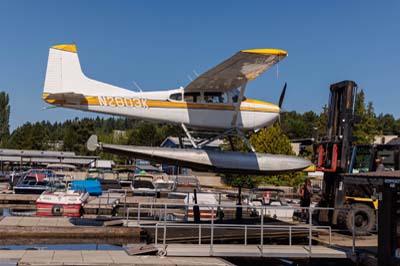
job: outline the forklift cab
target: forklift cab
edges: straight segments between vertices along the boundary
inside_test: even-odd
[[[379,158],[383,160],[382,161],[385,171],[389,171],[400,170],[400,145],[381,144],[377,145],[357,145],[353,147],[352,157],[349,169],[349,173],[372,172],[376,171],[377,164],[376,164],[375,160]]]

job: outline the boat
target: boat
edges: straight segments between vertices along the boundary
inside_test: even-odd
[[[33,172],[29,172],[23,176],[20,182],[16,183],[18,184],[14,186],[14,192],[17,194],[40,194],[46,191],[50,191],[65,190],[67,185],[54,177],[49,177],[42,173]]]
[[[173,180],[165,179],[161,177],[155,177],[153,180],[153,184],[155,188],[157,191],[166,192],[172,191],[174,187],[175,183]]]
[[[84,191],[74,190],[68,190],[66,191],[57,191],[53,192],[47,191],[43,192],[36,201],[36,215],[41,217],[46,216],[59,216],[74,217],[78,217],[82,216],[83,212],[83,206],[89,197],[89,193]]]
[[[132,181],[131,186],[132,191],[134,196],[156,196],[160,192],[168,192],[172,191],[174,186],[175,182],[162,175],[158,176],[154,176],[149,174],[135,174]]]
[[[218,213],[220,210],[216,207],[218,204],[218,202],[216,198],[216,194],[212,193],[196,193],[197,201],[198,206],[199,204],[200,216],[200,220],[212,220],[212,216],[215,221],[217,219]],[[194,201],[195,196],[194,193],[188,193],[184,200],[185,203],[191,206],[195,204],[195,199]],[[194,221],[194,214],[193,207],[189,207],[188,211],[187,212],[187,220],[190,221]],[[215,207],[210,207],[210,206],[214,206]]]
[[[51,170],[45,169],[26,169],[23,171],[19,171],[19,172],[15,170],[14,171],[10,173],[9,181],[12,188],[23,181],[26,176],[30,176],[30,177],[38,175],[40,175],[40,178],[47,179],[45,180],[56,179],[54,178],[60,179],[61,176],[60,176],[56,174]]]
[[[185,199],[186,196],[187,198],[188,193],[193,193],[195,189],[197,193],[198,192],[202,192],[201,188],[200,183],[196,176],[188,175],[181,175],[172,177],[174,180],[173,192],[169,193],[168,196],[169,198],[178,199]]]
[[[264,209],[264,215],[275,219],[289,221],[293,221],[294,208],[290,207],[281,197],[284,192],[283,190],[275,188],[255,188],[250,190],[248,197],[244,201],[244,203],[254,207],[251,211],[254,216],[261,216],[261,208],[256,207],[268,207]]]
[[[155,187],[153,183],[153,178],[155,178],[151,175],[143,174],[134,175],[131,185],[131,187],[134,196],[151,196],[155,197],[157,193]]]
[[[118,181],[119,180],[111,179],[106,179],[105,177],[105,173],[103,170],[94,168],[90,168],[92,169],[89,169],[87,174],[86,176],[86,180],[96,180],[100,183],[102,190],[103,191],[114,190],[118,190],[123,189]]]
[[[102,187],[100,183],[97,179],[88,179],[84,180],[73,180],[70,187],[71,190],[76,190],[80,191],[80,190],[88,192],[90,196],[98,196],[102,195]]]
[[[128,168],[122,168],[124,169],[119,169],[115,171],[117,178],[116,178],[119,183],[121,187],[121,189],[125,190],[127,192],[132,192],[132,187],[131,189],[133,178],[134,180],[134,173],[132,169]]]

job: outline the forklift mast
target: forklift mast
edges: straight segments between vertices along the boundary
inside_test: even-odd
[[[348,171],[350,162],[353,136],[352,135],[352,131],[354,119],[354,105],[357,92],[357,84],[353,81],[346,80],[338,83],[332,84],[330,87],[330,97],[328,109],[327,136],[326,134],[317,145],[317,170],[325,172],[336,173],[343,173]]]
[[[327,134],[314,144],[314,151],[316,166],[316,170],[324,172],[323,183],[323,194],[318,206],[325,207],[342,207],[345,200],[345,193],[341,186],[341,174],[349,171],[352,152],[353,135],[352,134],[353,124],[355,121],[354,108],[355,100],[357,93],[357,84],[353,81],[347,80],[330,85],[330,94],[328,110]],[[334,211],[332,216],[327,213],[324,215],[320,214],[319,220],[325,222],[331,221],[336,224],[338,212]]]

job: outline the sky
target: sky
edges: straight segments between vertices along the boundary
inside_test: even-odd
[[[265,48],[285,49],[290,55],[279,64],[248,84],[246,90],[246,97],[277,103],[284,83],[289,83],[283,108],[289,111],[305,112],[310,110],[319,113],[328,101],[330,84],[347,79],[354,80],[365,92],[367,101],[373,101],[376,113],[389,113],[400,119],[399,99],[400,67],[400,1],[394,1],[259,1],[217,1],[213,0],[191,1],[157,1],[153,0],[139,1],[36,1],[0,0],[0,91],[6,91],[10,97],[11,111],[10,124],[12,130],[26,122],[34,122],[43,120],[60,121],[77,117],[94,117],[98,114],[60,108],[41,110],[46,105],[41,98],[44,82],[49,46],[65,43],[76,43],[82,68],[88,77],[135,91],[134,81],[145,91],[172,89],[187,85],[195,76],[194,72],[203,73],[242,49]]]

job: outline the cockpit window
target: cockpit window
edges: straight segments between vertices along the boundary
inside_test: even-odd
[[[184,96],[184,101],[186,102],[193,103],[200,102],[200,98],[201,94],[198,92],[194,92],[190,93],[185,93]]]
[[[239,96],[240,92],[239,89],[234,89],[236,90],[232,90],[231,93],[232,98],[232,102],[237,103]],[[243,96],[242,102],[243,101],[247,100],[245,99],[247,98]]]
[[[177,101],[182,101],[182,93],[175,93],[170,95],[170,100]]]
[[[220,92],[205,92],[204,95],[204,99],[206,103],[228,103],[228,98],[226,93]]]

